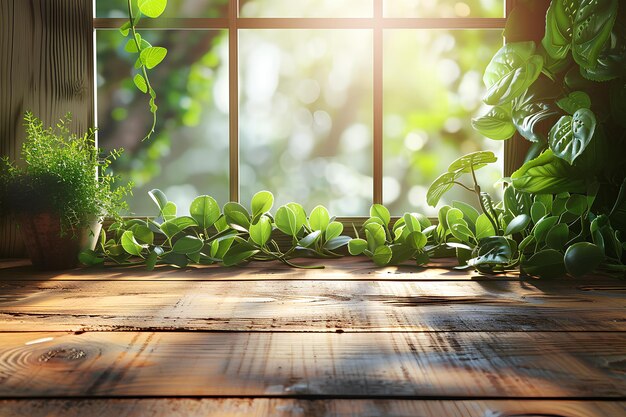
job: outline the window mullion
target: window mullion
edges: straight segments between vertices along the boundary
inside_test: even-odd
[[[229,28],[229,126],[229,189],[230,201],[238,202],[240,197],[239,191],[239,93],[238,66],[239,58],[238,45],[239,41],[238,36],[238,12],[239,4],[238,0],[229,0],[229,14],[228,18]]]
[[[374,15],[373,44],[374,48],[373,55],[373,203],[378,204],[382,204],[383,200],[383,4],[383,0],[374,0]]]

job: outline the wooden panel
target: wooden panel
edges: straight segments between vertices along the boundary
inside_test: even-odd
[[[115,281],[124,280],[143,281],[255,281],[278,280],[342,280],[346,281],[379,280],[434,280],[438,281],[447,280],[519,280],[519,274],[514,272],[492,276],[480,275],[472,271],[462,271],[451,269],[457,264],[455,259],[438,259],[433,261],[429,268],[421,268],[414,265],[383,267],[378,267],[365,257],[347,257],[329,260],[319,259],[299,259],[292,261],[301,265],[324,265],[324,269],[312,270],[291,268],[278,262],[255,262],[243,267],[224,268],[216,265],[204,267],[191,267],[184,269],[169,267],[160,267],[153,271],[147,271],[144,266],[133,267],[80,268],[62,272],[44,272],[31,268],[30,261],[21,259],[0,261],[0,282],[5,281],[57,280],[64,281],[74,280]]]
[[[587,417],[617,417],[626,415],[626,402],[556,401],[501,401],[434,401],[382,400],[306,400],[284,399],[122,399],[100,400],[18,400],[0,401],[0,410],[13,417],[83,417],[87,416],[110,417],[226,417],[236,416],[257,417],[300,417],[305,416],[318,417],[499,417],[513,416],[518,417],[548,416]]]
[[[230,282],[179,282],[105,281],[0,282],[0,331],[100,331],[145,330],[313,331],[321,332],[406,331],[626,331],[626,283],[603,284],[590,282],[542,281],[531,283],[512,281],[476,282],[308,281],[245,281],[234,285]]]
[[[94,79],[92,28],[93,0],[5,0],[0,3],[0,47],[2,51],[0,62],[0,155],[8,155],[12,160],[17,157],[24,137],[23,116],[25,111],[30,110],[47,124],[56,124],[59,118],[69,112],[73,115],[72,131],[83,132],[94,125]],[[18,232],[8,219],[0,217],[0,257],[21,255],[23,251]]]
[[[579,399],[623,399],[626,392],[626,333],[395,333],[374,337],[370,334],[262,333],[200,332],[148,333],[121,332],[69,334],[55,333],[4,333],[0,342],[0,397],[159,396],[293,396],[304,397],[426,399],[440,398],[459,399],[477,397]]]

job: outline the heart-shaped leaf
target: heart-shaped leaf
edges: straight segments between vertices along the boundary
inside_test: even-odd
[[[225,218],[228,224],[232,227],[237,230],[246,232],[249,230],[251,219],[250,215],[246,209],[241,204],[234,202],[229,202],[224,205],[223,211]]]
[[[255,218],[259,217],[261,215],[270,211],[273,205],[274,201],[274,197],[272,193],[268,191],[260,191],[253,196],[251,202],[252,217]]]
[[[596,119],[594,114],[589,109],[583,108],[578,110],[571,116],[563,116],[549,132],[549,144],[553,154],[566,161],[571,165],[578,156],[582,154],[592,138],[596,127]]]
[[[505,231],[505,235],[512,235],[524,231],[529,224],[531,220],[530,216],[525,214],[521,214],[512,219],[507,226]]]
[[[371,206],[370,211],[370,216],[378,218],[382,221],[383,225],[388,225],[391,219],[389,211],[386,207],[380,204],[375,204]]]
[[[165,10],[167,6],[167,0],[138,0],[137,4],[139,9],[141,13],[151,18],[156,18],[160,16]]]
[[[481,134],[493,140],[505,140],[510,138],[516,133],[516,128],[512,121],[510,105],[504,106],[496,106],[491,108],[488,113],[477,118],[473,118],[471,122],[473,128]]]
[[[497,158],[492,151],[477,151],[463,156],[457,159],[450,164],[448,168],[448,172],[454,172],[469,173],[473,170],[475,171],[489,164],[497,161]]]
[[[348,250],[350,254],[355,256],[361,254],[367,249],[368,245],[366,240],[356,238],[358,239],[352,239],[348,244]]]
[[[552,0],[546,16],[546,31],[542,43],[545,49],[552,58],[559,60],[565,59],[571,47],[575,16],[578,10],[579,0]]]
[[[132,231],[127,231],[122,234],[121,240],[121,244],[124,250],[131,255],[137,256],[141,256],[142,251],[145,247],[137,242]]]
[[[205,230],[211,227],[219,218],[221,214],[219,206],[216,201],[216,200],[209,196],[205,195],[204,196],[200,196],[194,199],[190,206],[190,212],[191,216],[201,228]]]
[[[373,256],[374,263],[378,266],[385,266],[389,264],[393,255],[391,247],[386,246],[380,246],[375,249]]]
[[[173,252],[186,255],[194,253],[201,251],[205,243],[200,239],[194,236],[183,236],[175,242],[172,248]]]
[[[574,91],[567,96],[557,101],[557,105],[563,110],[568,113],[573,115],[577,111],[581,109],[591,109],[591,100],[588,94],[584,92],[580,91]]]
[[[140,54],[140,59],[143,65],[148,69],[152,69],[160,64],[167,55],[167,49],[160,47],[149,47],[142,50]]]
[[[272,223],[269,217],[263,215],[256,224],[251,225],[249,230],[250,238],[258,245],[262,247],[268,242],[271,236],[272,230]]]
[[[579,277],[592,272],[604,261],[605,257],[603,249],[596,245],[588,242],[579,242],[570,246],[566,251],[564,260],[566,269],[569,274],[575,277]]]
[[[578,9],[574,18],[572,34],[572,54],[576,62],[583,68],[595,68],[599,57],[610,35],[617,16],[618,0],[580,0]]]
[[[313,230],[324,231],[328,225],[330,221],[330,216],[327,209],[321,205],[317,205],[312,211],[309,220],[310,225]]]
[[[342,223],[336,221],[332,221],[327,227],[325,233],[325,237],[326,241],[329,241],[339,236],[340,236],[343,231],[344,228]]]
[[[297,227],[297,217],[293,210],[288,206],[282,206],[276,211],[275,221],[277,228],[287,235],[292,236],[296,236],[299,230]]]

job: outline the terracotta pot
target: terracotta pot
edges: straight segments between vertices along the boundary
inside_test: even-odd
[[[82,249],[94,249],[101,229],[101,223],[97,220],[92,222],[89,227],[79,231],[78,230],[75,237],[71,231],[67,231],[64,236],[61,236],[61,221],[59,216],[51,213],[41,213],[37,214],[26,214],[17,216],[17,220],[28,253],[32,263],[36,268],[51,270],[71,269],[78,265],[78,255]]]

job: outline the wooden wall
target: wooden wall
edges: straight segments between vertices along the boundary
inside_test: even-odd
[[[22,119],[25,111],[30,110],[47,124],[53,124],[67,112],[72,112],[74,132],[81,133],[94,124],[94,72],[92,19],[93,15],[93,0],[0,0],[0,155],[7,155],[13,160],[18,157],[21,144],[24,138]],[[22,256],[23,250],[18,231],[8,218],[1,218],[0,223],[0,258]]]

